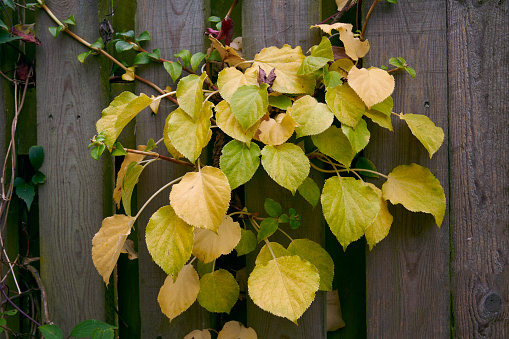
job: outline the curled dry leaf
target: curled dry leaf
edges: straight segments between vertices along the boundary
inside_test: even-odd
[[[244,63],[246,60],[239,56],[236,51],[232,47],[228,46],[224,46],[216,39],[213,36],[209,35],[209,38],[212,42],[212,47],[218,51],[223,61],[230,65],[230,66],[243,68],[244,69],[248,67],[250,63]]]
[[[263,120],[260,124],[258,129],[254,136],[256,140],[258,140],[268,145],[280,145],[287,141],[291,136],[298,125],[289,113],[283,113],[278,115],[273,119]]]
[[[332,30],[337,30],[340,35],[340,40],[344,43],[345,52],[352,60],[356,61],[360,58],[364,57],[368,52],[370,47],[368,40],[362,41],[359,38],[355,37],[352,31],[353,25],[344,23],[334,23],[336,24],[329,25],[325,24],[312,26],[310,27],[317,27],[326,33],[330,35]]]
[[[127,239],[122,248],[121,253],[126,253],[128,254],[128,258],[129,260],[133,260],[138,258],[138,254],[135,250],[133,241],[129,239]]]
[[[240,322],[234,321],[229,321],[224,325],[222,330],[218,334],[217,339],[257,339],[257,335],[254,329],[244,327]]]
[[[335,291],[327,291],[326,295],[327,303],[327,331],[334,331],[345,326],[344,320],[342,319],[342,315],[340,303],[338,291],[334,290]]]

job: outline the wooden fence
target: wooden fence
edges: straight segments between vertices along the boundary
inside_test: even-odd
[[[395,219],[389,236],[369,252],[363,240],[354,243],[344,252],[328,230],[319,210],[304,216],[309,227],[300,229],[301,234],[326,246],[336,264],[334,285],[339,291],[346,327],[326,335],[324,294],[320,292],[298,325],[270,315],[249,302],[235,312],[263,338],[509,338],[509,25],[509,2],[502,0],[400,0],[398,5],[380,2],[369,23],[367,37],[372,45],[364,65],[385,65],[390,57],[403,57],[418,71],[415,80],[404,74],[395,74],[397,86],[394,96],[395,112],[426,114],[445,131],[445,142],[432,160],[405,126],[395,121],[393,133],[374,127],[366,154],[384,174],[399,164],[415,162],[430,168],[445,189],[448,206],[442,228],[438,229],[430,215],[409,213],[398,205],[389,207]],[[48,180],[40,189],[37,206],[40,241],[40,271],[48,294],[51,319],[67,333],[79,321],[92,318],[114,323],[118,319],[120,338],[181,338],[194,329],[221,327],[224,317],[209,314],[196,304],[170,324],[157,305],[157,294],[166,275],[151,260],[144,243],[144,230],[149,217],[158,207],[168,203],[163,194],[141,215],[133,237],[139,249],[139,261],[119,260],[116,279],[107,290],[91,261],[91,240],[104,218],[115,213],[111,197],[114,180],[114,162],[105,155],[100,162],[92,160],[86,147],[102,110],[115,95],[124,90],[151,93],[144,85],[110,84],[108,78],[111,65],[107,61],[91,57],[82,65],[75,58],[86,48],[63,33],[55,40],[46,28],[55,25],[44,12],[37,13],[37,34],[42,43],[37,49],[37,92],[30,97],[32,109],[22,111],[20,119],[28,121],[18,133],[19,157],[26,153],[29,146],[36,143],[44,147],[46,158],[42,169]],[[119,1],[119,8],[110,19],[117,32],[133,28],[139,33],[147,29],[153,37],[145,49],[160,48],[162,56],[169,58],[179,50],[204,51],[208,46],[203,35],[207,17],[212,13],[223,17],[231,3],[225,0],[137,0],[131,1]],[[304,51],[319,41],[318,31],[308,28],[334,12],[333,0],[242,0],[233,13],[235,24],[242,29],[244,52],[249,58],[264,46],[301,45]],[[61,20],[74,13],[78,24],[71,29],[91,42],[98,38],[98,27],[116,1],[47,0],[48,5]],[[129,127],[132,137],[123,137],[122,144],[133,147],[161,134],[165,117],[173,108],[165,107],[158,115],[142,114]],[[182,170],[159,161],[143,173],[136,193],[140,203]],[[265,197],[271,197],[284,203],[293,198],[275,186],[263,173],[258,173],[254,182],[245,188],[247,205],[257,210]],[[5,131],[0,139],[0,159],[3,164],[13,112],[11,84],[3,80],[0,85],[3,95],[0,105],[0,125]],[[170,77],[161,67],[139,67],[141,75],[161,86],[172,85]],[[15,254],[18,250],[17,229],[19,223],[14,212],[8,224],[8,251]],[[0,65],[6,65],[8,50],[1,46]],[[364,0],[363,8],[366,12],[372,2]],[[248,256],[248,268],[253,266],[254,257]]]

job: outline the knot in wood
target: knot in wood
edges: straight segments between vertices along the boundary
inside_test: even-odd
[[[498,314],[503,310],[504,302],[503,297],[499,293],[495,292],[489,292],[481,299],[479,307],[480,310],[480,314],[483,318],[491,320],[497,317]]]

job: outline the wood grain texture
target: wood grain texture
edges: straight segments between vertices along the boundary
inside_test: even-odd
[[[157,301],[157,295],[167,275],[153,262],[147,250],[145,240],[145,228],[150,217],[158,208],[169,204],[169,194],[170,190],[166,190],[150,203],[138,220],[139,238],[140,311],[141,315],[141,338],[182,338],[194,329],[203,329],[209,327],[209,314],[196,303],[189,309],[170,323],[168,319],[161,311]],[[136,19],[137,34],[147,29],[153,39],[144,47],[150,51],[159,47],[163,58],[174,60],[173,55],[182,49],[188,49],[193,53],[204,50],[205,1],[201,0],[186,1],[180,0],[164,1],[138,0]],[[185,173],[182,168],[163,161],[158,161],[144,170],[138,186],[138,205],[140,206],[160,187]],[[137,118],[136,135],[138,144],[146,144],[149,138],[157,140],[162,137],[165,119],[170,112],[176,108],[167,100],[161,103],[158,115],[153,115],[148,109],[139,114]],[[160,64],[141,68],[141,76],[148,78],[162,88],[169,86],[175,89],[170,77]],[[151,94],[155,92],[140,84],[136,91]],[[157,150],[163,154],[168,154],[162,142]]]
[[[37,50],[37,113],[38,143],[45,149],[45,160],[42,169],[48,180],[39,190],[40,220],[41,276],[47,290],[51,318],[67,335],[78,322],[89,319],[105,320],[104,283],[92,264],[91,253],[91,239],[100,227],[103,215],[103,163],[92,159],[87,148],[90,139],[95,133],[95,123],[100,117],[105,104],[101,99],[100,87],[101,81],[98,59],[91,58],[82,66],[75,57],[87,49],[64,34],[54,39],[46,28],[55,25],[42,10],[37,18],[38,36],[43,44]],[[89,41],[96,41],[98,22],[97,18],[98,8],[96,2],[67,0],[69,1],[47,1],[47,5],[52,9],[57,17],[64,19],[73,14],[79,24],[72,30]]]
[[[508,89],[509,85],[509,2],[505,1],[448,1],[448,38],[450,141],[451,185],[452,291],[452,308],[454,320],[454,338],[507,338],[509,334],[509,179],[508,171],[509,139]]]
[[[393,116],[394,133],[384,130],[377,125],[370,123],[371,139],[365,155],[374,162],[380,172],[387,174],[398,165],[416,163],[428,167],[444,187],[447,201],[449,201],[448,186],[448,136],[446,16],[446,5],[444,1],[432,0],[427,1],[409,0],[394,5],[384,2],[378,4],[369,23],[366,36],[370,43],[371,49],[365,60],[365,66],[387,65],[390,57],[403,57],[418,73],[414,80],[405,72],[395,73],[396,88],[393,94],[395,112],[423,114],[432,119],[436,125],[444,129],[445,141],[431,161],[426,150],[412,134],[406,124]],[[447,216],[439,230],[430,214],[412,213],[398,205],[389,207],[395,219],[388,236],[366,255],[367,338],[449,338],[450,329],[449,274],[449,227]],[[373,182],[379,187],[384,182],[380,179]],[[372,2],[365,2],[365,12]]]
[[[260,50],[265,47],[274,46],[282,47],[285,42],[293,47],[300,45],[305,52],[314,44],[319,43],[319,35],[317,31],[310,30],[309,26],[318,22],[320,17],[320,1],[255,1],[243,0],[243,49],[247,58],[252,58]],[[265,198],[270,198],[281,203],[285,211],[292,206],[302,215],[302,226],[296,231],[289,231],[293,238],[308,238],[324,245],[324,223],[321,210],[318,206],[312,212],[309,204],[298,194],[293,197],[289,191],[279,186],[267,176],[261,165],[259,169],[252,180],[245,186],[245,197],[246,205],[250,211],[264,211],[263,206]],[[262,310],[248,299],[247,319],[248,325],[256,330],[259,338],[324,338],[326,334],[325,323],[325,311],[324,292],[318,292],[311,306],[298,321],[299,327],[286,319],[274,316]],[[272,241],[281,242],[284,246],[288,246],[288,239],[278,233]],[[256,254],[250,254],[248,258],[248,271],[253,270]],[[323,178],[319,173],[312,173],[313,178],[321,185]]]

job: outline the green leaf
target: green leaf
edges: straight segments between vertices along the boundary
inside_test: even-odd
[[[268,198],[266,198],[264,204],[264,208],[265,210],[271,217],[276,218],[282,214],[282,208],[280,204],[272,199]]]
[[[402,113],[398,116],[403,120],[405,120],[409,127],[412,133],[423,145],[427,149],[429,153],[430,158],[439,149],[443,142],[444,138],[444,133],[442,128],[436,126],[428,117],[424,115],[412,114],[404,114]]]
[[[3,4],[4,4],[13,10],[15,10],[15,5],[13,1],[11,0],[2,0]]]
[[[346,83],[345,83],[334,88],[327,88],[326,97],[326,102],[329,107],[336,117],[341,123],[355,128],[357,124],[366,111],[366,107],[364,103],[354,90]]]
[[[325,131],[328,127],[332,125],[335,116],[326,104],[320,103],[313,97],[306,95],[295,101],[289,110],[291,116],[299,125],[295,129],[298,138],[303,136],[320,134]]]
[[[137,42],[144,41],[150,41],[151,39],[151,37],[148,31],[145,31],[141,33],[136,40]]]
[[[252,272],[248,280],[248,287],[249,295],[255,304],[261,308],[275,315],[284,317],[296,323],[298,319],[311,304],[319,287],[320,276],[316,267],[298,256],[284,256],[270,261],[265,265],[257,265]]]
[[[261,152],[262,156],[261,162],[264,168],[271,178],[283,187],[289,190],[294,194],[298,188],[309,174],[310,166],[309,160],[302,149],[298,145],[287,143],[277,146],[266,145]]]
[[[149,53],[148,54],[149,57],[157,61],[160,60],[161,56],[160,51],[161,50],[156,48],[153,52]]]
[[[215,261],[212,261],[208,263],[203,263],[202,261],[198,260],[197,267],[197,271],[200,277],[204,276],[206,274],[213,272],[213,269],[215,265]],[[255,238],[255,244],[256,242],[256,236]]]
[[[300,221],[294,220],[290,220],[290,226],[292,229],[296,229],[301,226],[299,225],[301,224]]]
[[[405,71],[406,71],[410,74],[412,78],[415,78],[416,77],[416,73],[415,69],[414,69],[411,67],[405,67]]]
[[[23,178],[19,177],[16,177],[14,181],[13,186],[16,187],[26,183],[26,182]]]
[[[398,68],[404,68],[406,64],[406,60],[402,58],[399,57],[395,58],[390,58],[388,63]]]
[[[76,23],[74,15],[71,15],[71,16],[64,20],[62,20],[62,24],[63,23],[70,25],[76,25]]]
[[[96,160],[99,160],[106,147],[104,144],[101,145],[92,149],[91,152],[91,157]]]
[[[141,64],[147,64],[151,62],[152,62],[152,60],[150,56],[149,56],[147,52],[141,52],[136,55],[133,62],[134,65]]]
[[[260,124],[260,120],[247,130],[244,130],[240,123],[231,110],[230,104],[226,100],[222,100],[215,108],[216,114],[216,123],[219,128],[229,136],[237,140],[244,142],[247,146],[251,146],[251,141]]]
[[[377,171],[376,166],[368,159],[363,157],[359,157],[356,162],[354,166],[354,168],[359,169],[365,169],[375,171]],[[363,171],[358,171],[358,173],[364,176],[369,177],[377,178],[379,177],[377,174]]]
[[[213,61],[222,62],[222,59],[218,51],[217,50],[213,50],[208,58],[208,60]]]
[[[343,84],[342,78],[344,77],[339,72],[335,71],[328,71],[327,68],[327,64],[324,68],[324,72],[323,77],[325,85],[328,88],[335,88],[339,86]]]
[[[92,43],[90,47],[102,49],[104,49],[104,43],[102,39],[103,38],[99,38],[95,41],[97,42]]]
[[[200,76],[192,74],[185,77],[180,80],[178,84],[176,93],[180,108],[182,110],[190,116],[195,123],[202,109],[203,99],[203,83],[207,76],[205,72]]]
[[[41,171],[37,171],[33,176],[31,180],[31,182],[35,185],[43,184],[45,182],[46,178],[44,174]]]
[[[311,47],[311,56],[325,58],[329,60],[330,61],[334,61],[334,57],[330,40],[327,37],[323,36],[319,45],[318,45]]]
[[[331,230],[345,250],[350,243],[358,239],[363,235],[365,230],[375,219],[380,209],[380,203],[378,195],[371,187],[359,180],[349,177],[339,177],[335,176],[326,180],[322,193],[321,200],[323,212],[325,218]]]
[[[277,219],[271,218],[270,217],[263,220],[260,225],[260,230],[259,230],[257,238],[258,242],[262,241],[274,233],[278,228],[279,223]]]
[[[129,40],[135,40],[134,37],[134,32],[133,30],[129,30],[129,31],[117,33],[117,36],[123,37],[124,39]]]
[[[397,0],[385,0],[388,2],[393,4],[397,4]]]
[[[196,71],[200,64],[207,55],[206,54],[201,52],[194,53],[191,57],[190,61],[193,71]]]
[[[31,146],[29,150],[29,159],[32,166],[35,170],[37,170],[42,166],[44,159],[44,150],[42,146]]]
[[[90,319],[81,322],[74,327],[71,332],[70,336],[74,337],[79,338],[91,337],[96,329],[102,330],[115,329],[118,328],[109,324],[96,320]]]
[[[257,77],[252,68],[244,73],[234,67],[227,67],[219,72],[217,82],[217,86],[221,95],[223,99],[230,103],[233,95],[238,88],[244,85],[254,85],[258,86],[258,81]]]
[[[8,32],[3,30],[0,30],[0,44],[5,43],[12,41],[21,39],[21,37],[15,36],[10,36],[12,35]]]
[[[257,238],[255,234],[250,230],[241,229],[241,238],[235,249],[237,252],[237,256],[239,256],[247,254],[251,252],[256,248],[257,244]]]
[[[26,5],[27,9],[29,9],[35,6],[36,8],[40,8],[40,4],[38,3],[27,3]]]
[[[167,274],[175,278],[190,257],[194,241],[193,227],[178,217],[172,207],[168,205],[161,208],[152,215],[148,223],[146,230],[146,238],[147,248],[155,263],[159,265]]]
[[[157,148],[157,146],[153,138],[150,138],[147,143],[147,145],[145,149],[145,152],[147,152],[153,149]]]
[[[84,63],[87,57],[91,54],[92,54],[92,52],[90,49],[89,51],[82,53],[77,56],[77,58],[80,63]]]
[[[214,22],[212,23],[220,22],[222,21],[220,17],[216,16],[210,16],[207,20],[207,22]]]
[[[380,126],[388,129],[393,132],[392,122],[391,121],[391,116],[375,110],[370,110],[365,112],[365,116],[369,117],[372,121],[376,123]]]
[[[180,57],[185,67],[189,66],[191,62],[191,54],[189,50],[182,50],[175,54],[174,55],[175,58],[179,58]]]
[[[278,258],[284,256],[288,256],[290,255],[286,248],[280,244],[276,242],[269,242],[269,245],[265,244],[260,251],[255,261],[255,265],[264,265],[275,258]]]
[[[204,275],[200,280],[200,291],[197,298],[200,305],[210,312],[224,312],[229,313],[236,302],[238,298],[240,289],[238,284],[232,274],[222,268],[214,272]]]
[[[394,204],[401,204],[407,209],[414,212],[422,212],[429,213],[433,215],[439,228],[445,216],[446,202],[444,191],[438,180],[431,172],[430,170],[417,164],[411,164],[409,165],[402,165],[395,168],[389,175],[387,181],[382,185],[383,198],[390,201]]]
[[[287,214],[281,214],[278,219],[278,223],[289,223],[290,221],[290,220]]]
[[[205,102],[203,105],[201,114],[199,114],[198,119],[193,123],[193,119],[180,108],[178,108],[172,112],[168,121],[168,128],[167,132],[169,136],[171,143],[175,148],[179,152],[192,162],[194,162],[200,155],[203,148],[207,145],[209,138],[210,126],[211,124],[210,119],[212,116],[212,108],[213,104],[209,102]]]
[[[324,132],[320,134],[311,136],[313,142],[316,147],[324,154],[331,157],[337,161],[342,164],[347,168],[349,168],[352,160],[353,160],[355,153],[348,139],[342,130],[333,125]]]
[[[7,30],[9,30],[8,28],[2,20],[0,20],[0,28]]]
[[[114,337],[114,330],[112,329],[107,329],[103,330],[99,329],[96,329],[93,333],[91,339],[113,339]]]
[[[128,169],[124,177],[121,190],[122,202],[126,215],[131,215],[131,201],[132,193],[136,184],[138,183],[141,174],[144,168],[144,166],[136,164],[133,168]],[[132,162],[135,163],[137,162]]]
[[[297,75],[304,75],[311,74],[316,71],[320,69],[325,65],[328,63],[329,59],[325,58],[310,56],[306,56],[297,72]]]
[[[34,186],[28,184],[27,182],[16,187],[16,195],[26,203],[29,212],[32,203],[35,196],[35,190]]]
[[[51,33],[54,38],[57,38],[61,30],[64,29],[64,26],[62,25],[55,27],[48,27],[49,32]]]
[[[116,52],[119,53],[132,49],[134,46],[134,44],[132,44],[126,41],[120,40],[115,45]]]
[[[41,326],[38,327],[43,336],[47,339],[63,339],[63,335],[61,329],[57,326],[53,324],[49,324]]]
[[[8,310],[4,312],[3,313],[3,314],[11,316],[15,315],[19,312],[18,311],[17,309],[11,309],[13,310]]]
[[[123,156],[127,155],[127,153],[124,148],[119,141],[116,141],[113,147],[114,147],[113,151],[111,153],[112,156]]]
[[[299,187],[298,190],[299,194],[315,208],[318,203],[320,199],[320,189],[313,179],[309,177],[307,177]]]
[[[382,196],[382,191],[372,184],[368,182],[368,185],[374,189],[377,193],[379,195],[381,208],[377,216],[371,225],[368,226],[365,230],[365,234],[366,240],[369,246],[370,252],[376,244],[385,238],[388,234],[393,221],[393,218],[389,211],[387,206],[387,202]]]
[[[233,113],[238,120],[243,129],[246,130],[255,124],[267,112],[268,102],[268,96],[267,92],[268,84],[262,83],[259,87],[255,85],[244,85],[240,87],[235,91],[230,100],[230,106]]]
[[[97,132],[102,133],[105,137],[105,144],[110,151],[114,143],[124,127],[141,111],[149,105],[152,101],[152,99],[142,93],[138,96],[130,92],[126,91],[117,96],[110,104],[109,106],[102,111],[102,116],[96,124]]]
[[[367,127],[366,120],[360,119],[355,130],[351,127],[346,125],[342,125],[341,128],[343,132],[350,142],[354,153],[356,154],[365,148],[369,142],[370,138],[370,133]]]
[[[252,178],[260,164],[260,150],[257,144],[253,143],[248,146],[244,143],[236,140],[232,140],[223,147],[220,159],[220,167],[227,177],[232,190],[247,182]]]
[[[328,252],[316,242],[306,239],[294,239],[287,248],[289,255],[296,255],[314,265],[318,270],[320,278],[319,290],[326,291],[331,291],[334,274],[334,263]]]
[[[374,110],[385,114],[389,116],[392,114],[393,106],[393,101],[392,96],[390,96],[381,102],[377,104],[372,106],[371,110]]]
[[[269,97],[268,95],[269,105],[284,110],[288,109],[288,107],[292,106],[292,101],[288,96],[284,95],[270,95]]]
[[[176,81],[180,76],[182,72],[182,66],[177,62],[163,62],[163,65],[166,71],[168,72],[172,79],[175,84]]]

